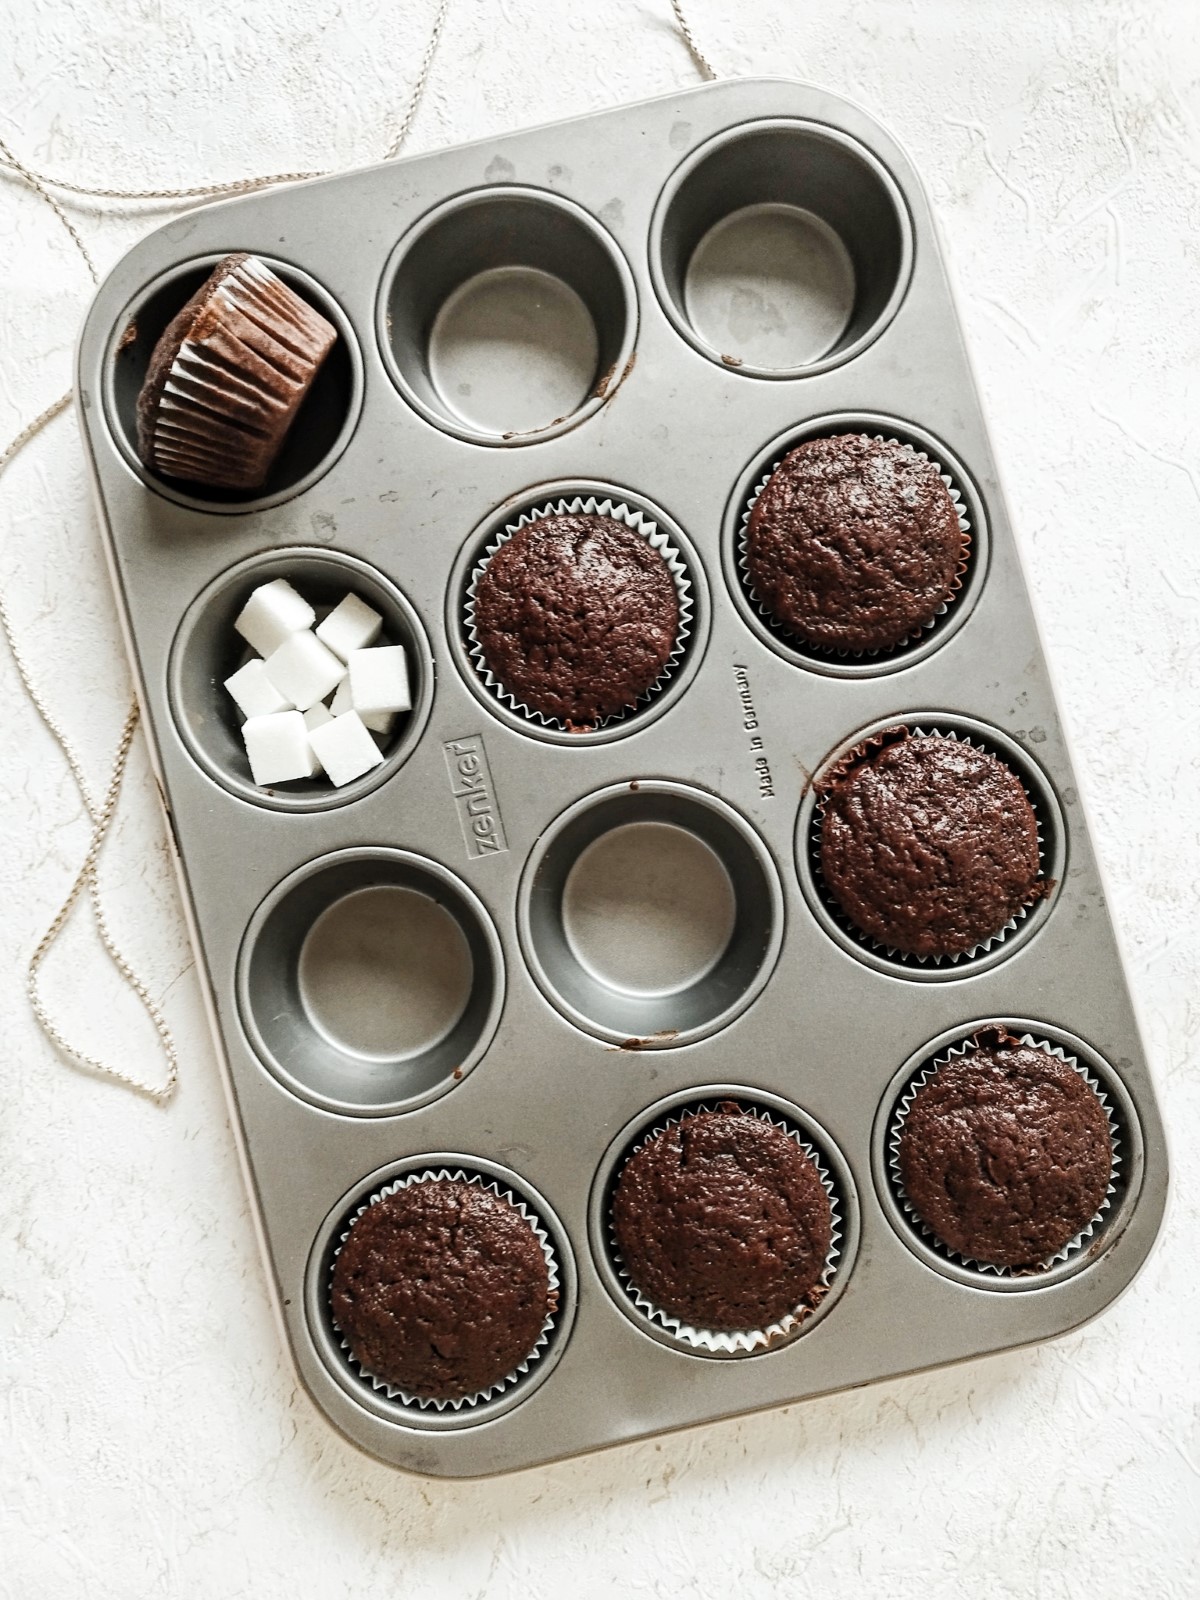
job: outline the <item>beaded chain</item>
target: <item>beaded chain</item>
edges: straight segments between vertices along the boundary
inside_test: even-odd
[[[93,794],[78,752],[42,694],[16,636],[4,595],[0,590],[0,626],[27,695],[60,748],[79,791],[92,825],[86,854],[68,894],[27,962],[26,991],[37,1022],[56,1049],[74,1064],[111,1079],[162,1105],[171,1099],[178,1081],[178,1057],[173,1035],[157,1003],[111,934],[98,877],[99,860],[116,812],[128,757],[139,721],[137,699],[130,703],[102,797]],[[166,1064],[166,1074],[158,1084],[143,1079],[72,1044],[53,1017],[41,993],[39,977],[45,961],[85,889],[99,938],[113,965],[140,1002],[155,1029]],[[183,206],[328,175],[325,171],[284,172],[179,188],[132,190],[83,186],[30,168],[0,138],[0,168],[20,179],[50,208],[76,248],[94,285],[100,277],[84,240],[57,195],[111,202],[180,202]],[[385,152],[384,160],[397,158],[405,144],[423,98],[451,2],[440,0],[403,119]],[[72,404],[74,392],[68,391],[47,407],[0,452],[0,479],[18,455]],[[712,81],[718,75],[695,39],[681,0],[670,0],[678,28],[701,74]]]

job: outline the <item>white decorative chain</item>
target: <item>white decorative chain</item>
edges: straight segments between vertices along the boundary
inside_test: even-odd
[[[78,234],[48,189],[88,199],[139,202],[208,200],[216,197],[243,194],[286,183],[299,182],[328,175],[328,170],[298,171],[256,176],[189,187],[131,190],[84,186],[48,174],[36,172],[21,163],[4,143],[0,140],[0,162],[19,175],[53,207],[91,267],[87,251]],[[396,134],[385,152],[384,159],[393,159],[399,154],[408,136],[422,100],[449,9],[450,0],[439,0],[429,38],[404,116]]]
[[[696,64],[702,75],[710,81],[718,78],[719,74],[698,44],[683,7],[682,0],[671,0],[672,9],[681,33]]]
[[[97,872],[99,858],[116,810],[124,769],[139,717],[136,701],[128,710],[103,797],[97,800],[88,784],[78,752],[39,691],[14,632],[4,596],[0,592],[0,623],[25,691],[62,750],[93,825],[87,853],[68,894],[28,962],[26,990],[37,1021],[56,1048],[75,1063],[116,1080],[155,1101],[164,1103],[173,1093],[177,1079],[177,1053],[169,1027],[146,987],[114,940],[103,907]],[[162,1084],[154,1085],[77,1047],[68,1040],[51,1015],[40,993],[39,976],[41,967],[86,887],[98,935],[115,967],[142,1004],[159,1037],[167,1063],[167,1074]],[[48,407],[0,454],[0,476],[28,443],[69,406],[73,397],[69,391]]]
[[[178,1080],[178,1057],[172,1033],[147,987],[113,939],[103,905],[97,874],[98,862],[116,812],[126,764],[139,719],[136,699],[129,707],[103,796],[97,800],[88,783],[77,751],[41,693],[15,634],[4,596],[0,590],[0,624],[27,695],[62,750],[93,825],[88,850],[68,894],[29,960],[25,985],[32,1010],[45,1035],[61,1053],[76,1064],[113,1079],[156,1102],[167,1103]],[[39,981],[40,969],[86,888],[100,941],[118,972],[141,1003],[156,1030],[167,1065],[166,1076],[160,1084],[149,1083],[71,1043],[50,1012],[42,996]],[[126,201],[189,201],[243,193],[324,174],[304,172],[283,173],[186,188],[136,191],[88,188],[30,169],[0,138],[0,163],[21,178],[50,208],[75,245],[94,284],[100,279],[85,241],[51,190],[92,199]],[[430,36],[404,118],[384,157],[393,159],[403,147],[420,105],[451,0],[439,0]],[[18,454],[73,402],[70,390],[42,412],[0,453],[0,478]]]
[[[162,1104],[173,1095],[178,1076],[178,1058],[171,1031],[148,989],[114,941],[104,912],[97,874],[98,861],[115,814],[128,756],[140,716],[136,700],[130,705],[102,799],[93,796],[76,749],[41,695],[15,635],[5,599],[0,591],[0,624],[27,695],[60,747],[81,794],[93,827],[86,856],[67,896],[29,961],[26,986],[31,1006],[44,1033],[61,1053],[77,1064],[114,1079]],[[58,1026],[41,997],[39,972],[85,887],[100,940],[116,968],[144,1008],[158,1035],[168,1069],[163,1083],[153,1085],[73,1045]],[[49,206],[77,249],[94,284],[100,279],[85,241],[53,192],[101,201],[154,202],[188,202],[241,194],[326,175],[319,170],[270,174],[189,187],[130,190],[84,186],[28,167],[0,138],[0,164],[19,177]],[[432,27],[403,119],[383,158],[394,159],[403,147],[421,104],[448,13],[450,0],[439,0]],[[48,407],[16,436],[0,456],[0,477],[18,454],[72,403],[73,395],[69,391]],[[701,74],[711,81],[719,75],[698,44],[680,0],[670,0],[678,27]]]

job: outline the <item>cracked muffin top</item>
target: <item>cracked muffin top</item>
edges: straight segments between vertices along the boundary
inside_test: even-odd
[[[557,1307],[545,1255],[534,1229],[511,1201],[474,1182],[440,1178],[417,1182],[375,1201],[353,1222],[334,1263],[330,1300],[333,1316],[354,1357],[368,1373],[421,1398],[451,1399],[480,1393],[512,1373],[535,1348],[547,1315]]]
[[[858,433],[808,440],[787,454],[762,490],[749,517],[745,560],[756,597],[776,622],[802,643],[820,649],[854,653],[890,649],[923,630],[957,591],[968,544],[953,500],[936,466],[909,446]]]
[[[679,603],[674,580],[664,560],[642,534],[611,517],[594,514],[564,514],[541,517],[517,530],[490,558],[475,587],[474,631],[487,666],[506,694],[530,710],[561,721],[574,731],[586,731],[606,718],[635,706],[660,678],[674,649],[679,623]]]
[[[653,1304],[697,1329],[763,1329],[806,1304],[814,1308],[825,1292],[821,1280],[832,1237],[831,1202],[813,1161],[785,1130],[732,1101],[685,1116],[648,1139],[625,1163],[613,1192],[612,1215],[618,1247],[633,1284]]]
[[[1037,821],[1020,777],[998,757],[956,738],[893,728],[849,753],[821,782],[820,869],[825,885],[853,927],[892,950],[924,957],[961,955],[998,934],[1022,910],[1050,892],[1053,885],[1041,876]]]
[[[997,1029],[976,1035],[977,1048],[936,1068],[916,1093],[901,1126],[898,1154],[900,1175],[907,1197],[925,1225],[950,1249],[981,1263],[1028,1269],[1049,1260],[1088,1225],[1102,1205],[1113,1171],[1111,1132],[1103,1104],[1078,1070],[1057,1056]]]

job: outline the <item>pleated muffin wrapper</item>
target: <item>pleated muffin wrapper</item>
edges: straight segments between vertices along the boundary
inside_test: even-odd
[[[901,1176],[899,1157],[902,1128],[918,1092],[929,1082],[940,1068],[979,1049],[979,1034],[957,1042],[925,1065],[909,1083],[898,1104],[887,1133],[887,1163],[890,1180],[904,1212],[928,1245],[944,1258],[978,1273],[1006,1279],[1031,1278],[1071,1259],[1086,1248],[1111,1209],[1122,1159],[1118,1123],[1101,1083],[1065,1048],[1026,1032],[1016,1038],[1018,1043],[1052,1055],[1073,1068],[1095,1094],[1107,1119],[1111,1146],[1111,1172],[1105,1196],[1093,1219],[1053,1255],[1030,1267],[1015,1267],[981,1261],[952,1249],[927,1225],[907,1195]]]
[[[339,336],[333,325],[255,256],[246,256],[224,275],[197,314],[174,359],[149,423],[149,465],[171,477],[234,490],[260,487],[319,368]]]
[[[692,1349],[723,1355],[743,1355],[766,1351],[792,1338],[805,1320],[813,1315],[818,1307],[802,1302],[776,1322],[762,1328],[729,1330],[696,1329],[657,1305],[642,1293],[625,1265],[617,1239],[610,1201],[607,1221],[609,1252],[623,1290],[643,1316]],[[787,1134],[813,1162],[831,1207],[831,1241],[819,1281],[821,1299],[832,1285],[840,1262],[843,1228],[838,1191],[818,1149],[791,1123],[751,1103],[736,1101],[740,1111],[751,1114]],[[652,1139],[696,1113],[719,1110],[727,1099],[685,1106],[645,1132],[628,1152],[614,1176],[612,1189],[628,1161]]]
[[[551,1306],[534,1346],[514,1370],[487,1388],[470,1395],[448,1398],[433,1398],[412,1393],[375,1374],[355,1358],[330,1309],[330,1319],[348,1364],[363,1380],[390,1399],[417,1410],[458,1411],[474,1408],[509,1391],[529,1373],[546,1349],[558,1317],[562,1291],[561,1275],[554,1247],[539,1217],[522,1198],[498,1182],[463,1169],[439,1168],[404,1175],[376,1191],[355,1212],[342,1234],[331,1261],[327,1295],[332,1295],[333,1265],[354,1225],[368,1209],[382,1199],[414,1185],[437,1181],[452,1181],[474,1184],[509,1202],[519,1212],[537,1238],[546,1261],[549,1282],[548,1293]]]
[[[826,792],[833,775],[853,765],[868,751],[894,741],[892,737],[901,728],[910,738],[937,737],[953,739],[978,751],[994,756],[1017,778],[1034,814],[1039,862],[1038,892],[995,933],[963,951],[948,955],[941,954],[925,955],[896,949],[862,930],[846,915],[823,879],[820,862],[821,836],[827,804],[827,792],[820,794],[813,809],[808,848],[813,874],[820,888],[824,904],[839,926],[859,944],[898,963],[932,967],[950,967],[970,961],[1000,945],[1014,933],[1046,894],[1046,853],[1043,816],[1037,798],[1004,755],[991,749],[987,744],[955,730],[898,723],[863,740],[831,767],[821,783]]]
[[[490,692],[508,707],[538,725],[560,732],[596,731],[615,725],[643,709],[665,688],[683,656],[693,625],[694,603],[692,583],[683,556],[654,520],[623,502],[591,496],[562,499],[524,511],[514,523],[506,524],[485,550],[472,571],[466,593],[464,625],[469,654],[476,671]],[[488,666],[475,627],[475,599],[477,586],[493,556],[521,529],[537,521],[557,515],[593,515],[612,518],[640,534],[665,563],[677,591],[678,621],[674,646],[658,678],[633,706],[617,711],[582,729],[570,726],[564,719],[548,716],[524,704],[497,679]]]
[[[933,466],[950,495],[963,538],[959,561],[950,583],[950,591],[929,620],[892,645],[862,650],[847,650],[809,642],[791,630],[768,609],[755,589],[749,567],[748,546],[750,518],[761,495],[791,450],[785,451],[756,484],[743,509],[737,535],[736,564],[743,587],[760,618],[774,636],[790,647],[830,660],[865,661],[891,657],[923,639],[949,611],[962,589],[970,561],[972,545],[971,526],[962,492],[949,472],[927,452],[894,438],[878,433],[870,435],[873,441],[896,445]]]

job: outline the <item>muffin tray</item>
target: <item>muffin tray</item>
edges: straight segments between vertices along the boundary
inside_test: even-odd
[[[101,287],[79,344],[77,391],[110,561],[273,1295],[301,1382],[332,1424],[375,1457],[431,1475],[483,1475],[1036,1341],[1081,1325],[1123,1291],[1147,1256],[1160,1223],[1168,1181],[1163,1136],[1122,966],[929,206],[913,168],[888,134],[852,103],[783,79],[721,82],[651,102],[205,208],[166,226],[134,248]],[[860,941],[824,895],[814,860],[814,774],[872,731],[900,723],[980,742],[1017,769],[1036,808],[1052,895],[997,940],[958,961],[919,963]],[[820,1308],[782,1336],[689,1341],[631,1294],[608,1234],[608,1190],[623,1154],[679,1109],[733,1096],[787,1127],[816,1153],[836,1202],[839,1239]],[[1088,1238],[1039,1273],[990,1274],[944,1253],[908,1217],[888,1167],[894,1112],[921,1067],[993,1018],[1066,1052],[1106,1094],[1121,1153],[1108,1208]],[[538,1356],[488,1400],[436,1407],[372,1385],[347,1359],[327,1310],[330,1259],[359,1205],[404,1175],[446,1169],[512,1192],[540,1222],[559,1275],[559,1305]],[[746,505],[776,461],[799,439],[848,429],[899,439],[933,458],[958,494],[973,542],[961,592],[919,640],[875,658],[807,654],[758,612],[738,564]],[[481,677],[469,648],[468,591],[478,558],[526,514],[560,501],[614,505],[663,534],[687,573],[690,631],[663,684],[632,712],[582,734],[532,718]],[[341,335],[260,497],[203,496],[150,477],[132,448],[135,397],[157,334],[223,254],[257,252],[334,321]],[[381,767],[339,791],[317,780],[261,791],[252,786],[223,678],[236,666],[230,623],[252,588],[281,575],[320,607],[352,588],[384,613],[387,638],[408,646],[416,694]]]

